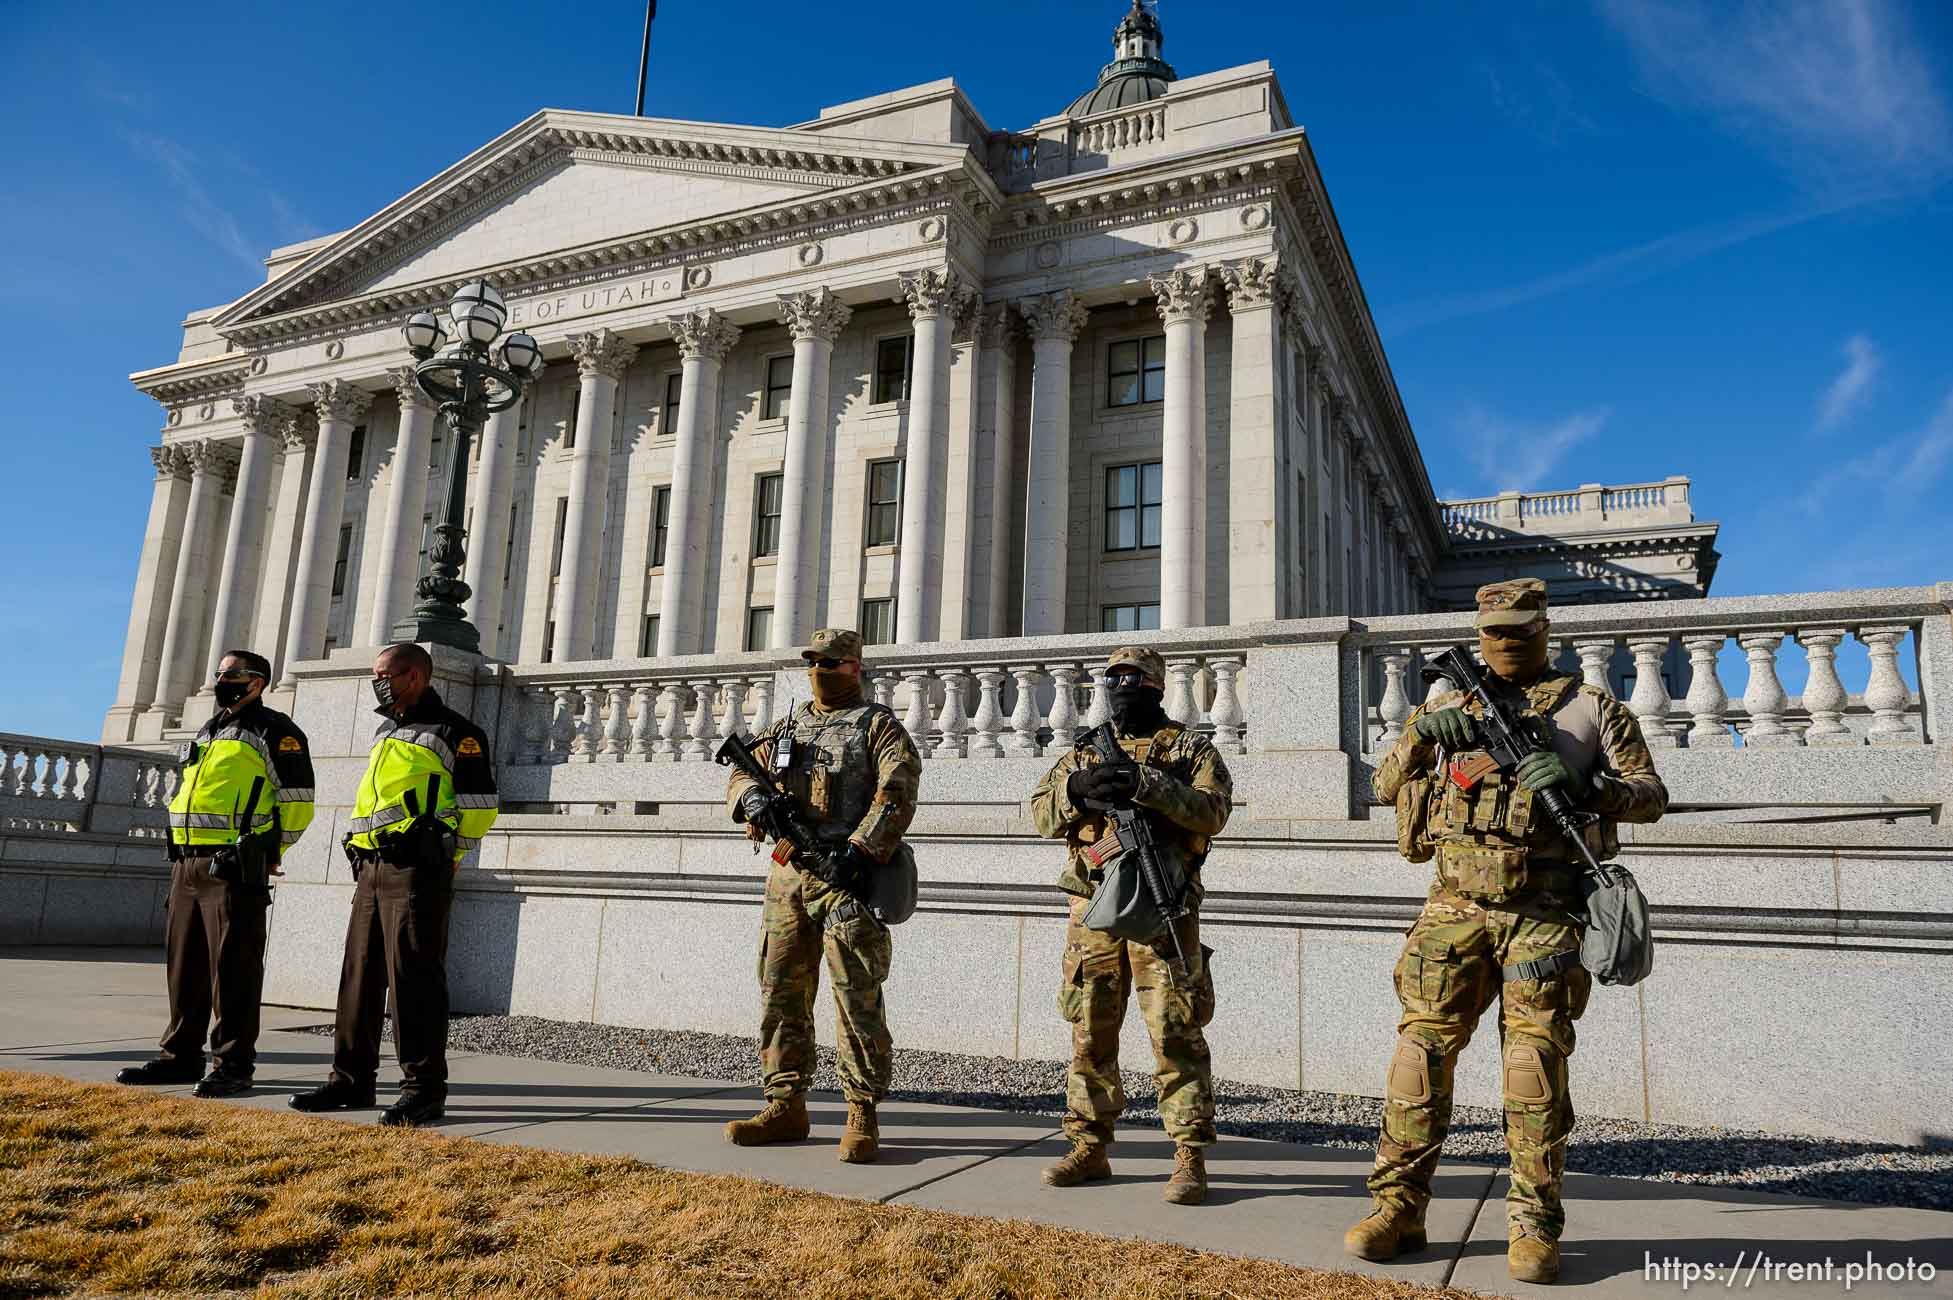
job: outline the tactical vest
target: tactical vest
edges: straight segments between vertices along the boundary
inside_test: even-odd
[[[1104,873],[1089,847],[1107,834],[1110,824],[1105,815],[1095,813],[1078,820],[1069,830],[1070,849],[1066,868],[1058,882],[1065,892],[1090,897]],[[1191,779],[1191,764],[1175,761],[1191,757],[1191,750],[1178,742],[1189,733],[1170,721],[1149,737],[1119,737],[1119,745],[1134,762],[1144,767],[1153,767],[1183,782]],[[1167,819],[1142,809],[1150,819],[1159,853],[1173,858],[1194,884],[1195,898],[1199,897],[1198,873],[1209,851],[1210,840]]]
[[[1571,889],[1576,851],[1532,792],[1521,787],[1514,773],[1499,771],[1484,750],[1441,751],[1435,772],[1404,784],[1397,800],[1400,848],[1413,863],[1437,858],[1439,880],[1454,892],[1474,900],[1501,902],[1529,888]],[[1544,678],[1525,689],[1524,719],[1549,719],[1578,689],[1577,677]],[[1586,843],[1597,859],[1604,861],[1619,853],[1616,823],[1604,818],[1585,829]],[[1483,706],[1474,698],[1457,704],[1475,719],[1483,717]],[[1597,748],[1586,771],[1600,766]]]
[[[853,832],[870,810],[879,781],[879,771],[868,744],[869,728],[877,715],[894,717],[884,705],[865,702],[830,712],[817,712],[811,703],[803,702],[778,730],[768,767],[774,781],[811,812],[823,834],[847,835]]]

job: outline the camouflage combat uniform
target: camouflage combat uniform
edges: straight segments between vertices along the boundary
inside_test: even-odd
[[[890,933],[861,902],[791,865],[775,862],[767,878],[758,969],[763,1004],[760,1043],[765,1096],[771,1101],[797,1097],[810,1087],[816,1062],[814,1008],[823,953],[832,979],[837,1018],[838,1073],[848,1101],[873,1103],[885,1096],[890,1082],[892,1046],[881,993],[891,960]],[[882,862],[895,853],[915,814],[921,775],[920,757],[900,721],[884,706],[861,702],[829,710],[809,701],[758,737],[754,752],[783,790],[795,796],[826,833],[851,840]],[[736,771],[729,782],[728,807],[735,810],[752,780]],[[782,735],[792,735],[791,756],[784,770],[773,761]]]
[[[1416,721],[1441,709],[1460,707],[1477,721],[1483,706],[1447,692],[1419,707],[1373,777],[1377,799],[1397,806],[1400,846],[1412,862],[1436,859],[1437,876],[1394,970],[1401,1008],[1398,1043],[1388,1071],[1382,1131],[1369,1189],[1379,1205],[1395,1205],[1421,1219],[1451,1112],[1453,1066],[1483,1013],[1499,999],[1506,1140],[1511,1162],[1508,1221],[1556,1242],[1565,1221],[1560,1196],[1566,1143],[1573,1121],[1566,1065],[1590,991],[1590,975],[1577,965],[1541,979],[1502,980],[1502,968],[1577,949],[1580,931],[1568,915],[1578,901],[1576,853],[1537,800],[1507,773],[1478,771],[1490,763],[1479,749],[1451,755],[1418,735]],[[1588,846],[1601,861],[1619,852],[1615,823],[1657,821],[1669,799],[1633,714],[1611,694],[1549,672],[1522,691],[1488,677],[1516,709],[1547,718],[1553,749],[1596,787],[1575,806],[1602,817],[1585,831]]]
[[[1170,720],[1150,736],[1120,736],[1120,745],[1142,768],[1135,805],[1147,811],[1161,846],[1177,849],[1188,868],[1189,913],[1177,924],[1190,969],[1185,987],[1173,981],[1168,964],[1173,948],[1165,933],[1152,944],[1130,942],[1081,924],[1091,895],[1104,873],[1083,852],[1107,831],[1104,815],[1074,806],[1067,793],[1067,780],[1076,769],[1101,761],[1088,747],[1076,748],[1059,758],[1030,800],[1033,822],[1040,835],[1068,841],[1068,864],[1058,883],[1072,899],[1057,1009],[1073,1027],[1073,1055],[1068,1075],[1065,1132],[1074,1143],[1108,1145],[1125,1104],[1118,1061],[1120,1032],[1129,999],[1135,991],[1154,1048],[1161,1120],[1177,1145],[1203,1147],[1215,1142],[1211,1059],[1203,1031],[1215,1008],[1209,949],[1200,944],[1197,908],[1203,893],[1197,873],[1211,838],[1223,829],[1231,809],[1232,779],[1216,748],[1203,737]]]

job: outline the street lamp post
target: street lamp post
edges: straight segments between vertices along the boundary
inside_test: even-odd
[[[544,368],[537,342],[526,332],[511,333],[495,351],[491,349],[508,318],[502,295],[481,279],[460,289],[448,307],[457,340],[443,350],[448,336],[434,312],[418,312],[403,325],[403,335],[417,363],[414,373],[417,386],[437,404],[453,435],[447,474],[447,498],[429,558],[429,570],[417,580],[415,607],[390,632],[395,642],[430,642],[479,653],[480,636],[463,609],[472,591],[463,579],[466,488],[472,441],[478,436],[488,415],[512,406]]]

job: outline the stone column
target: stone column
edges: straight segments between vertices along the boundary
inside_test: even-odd
[[[102,743],[119,744],[136,738],[136,718],[153,704],[157,693],[159,660],[170,619],[173,590],[186,510],[191,492],[189,464],[177,446],[165,445],[148,448],[156,476],[134,591],[117,694],[104,723]]]
[[[987,436],[992,444],[990,534],[987,540],[990,554],[986,604],[985,634],[993,638],[1008,635],[1009,620],[1006,616],[1013,537],[1013,503],[1016,493],[1014,457],[1015,322],[1008,305],[1000,303],[982,308],[977,322],[981,373],[989,378],[980,396],[979,437]]]
[[[611,433],[619,384],[639,348],[606,328],[567,339],[579,371],[580,392],[564,532],[565,549],[557,593],[552,663],[585,660],[593,657],[601,566]]]
[[[1030,440],[1027,454],[1022,636],[1062,635],[1066,625],[1070,470],[1071,350],[1090,314],[1068,289],[1019,302],[1017,306],[1034,341]]]
[[[273,466],[278,442],[295,412],[282,403],[268,397],[251,395],[233,400],[234,411],[245,421],[238,475],[230,521],[219,562],[219,579],[212,620],[212,645],[219,652],[232,648],[246,648],[252,624],[252,605],[260,576]]]
[[[1206,267],[1182,267],[1149,279],[1165,329],[1160,576],[1160,624],[1164,630],[1205,624],[1206,549],[1201,507],[1206,479],[1206,427],[1203,396],[1205,321],[1214,300]]]
[[[208,621],[212,535],[225,478],[237,461],[234,450],[208,438],[179,445],[192,477],[172,591],[170,615],[161,651],[153,710],[161,715],[162,726],[174,725],[181,714],[183,702],[195,689],[203,667],[197,662]]]
[[[914,361],[901,498],[901,532],[896,589],[896,640],[906,645],[934,639],[939,614],[932,596],[940,594],[940,587],[930,577],[941,570],[943,542],[944,462],[948,431],[952,317],[971,294],[952,271],[932,269],[899,277],[914,324]]]
[[[1293,557],[1278,546],[1277,518],[1301,507],[1288,505],[1294,488],[1279,468],[1287,413],[1281,408],[1278,372],[1285,354],[1279,325],[1295,295],[1292,274],[1280,268],[1274,256],[1248,258],[1222,267],[1231,315],[1228,572],[1228,622],[1239,623],[1275,619],[1283,614],[1278,604]],[[1168,396],[1172,394],[1172,344],[1169,340]]]
[[[490,416],[481,433],[481,455],[476,474],[473,522],[463,578],[472,591],[467,606],[469,621],[479,630],[481,654],[492,659],[504,653],[497,628],[501,620],[509,534],[509,517],[522,402],[533,400],[533,388],[520,401]]]
[[[709,532],[706,511],[712,497],[713,444],[719,432],[718,414],[723,361],[740,336],[739,329],[709,308],[673,318],[669,324],[683,360],[669,507],[657,653],[661,657],[698,653],[704,649],[704,616],[701,607]]]
[[[953,305],[949,322],[951,339],[948,383],[946,452],[942,477],[946,488],[939,529],[942,557],[939,569],[932,569],[930,582],[939,595],[934,603],[937,621],[930,630],[932,641],[960,641],[973,636],[982,595],[974,589],[975,521],[978,483],[979,363],[975,334],[978,297],[974,289]]]
[[[434,406],[418,388],[411,367],[401,367],[388,371],[400,407],[377,564],[373,607],[368,624],[370,645],[381,646],[391,643],[393,626],[409,611],[413,602],[429,475]]]
[[[372,395],[342,379],[311,385],[318,427],[311,478],[301,527],[293,595],[295,605],[287,636],[281,685],[291,685],[291,665],[322,654],[331,599],[330,590],[338,536],[341,527],[351,430],[371,406]]]
[[[301,521],[312,467],[312,451],[317,435],[316,422],[310,410],[299,410],[287,420],[280,434],[283,450],[275,506],[266,546],[264,567],[257,589],[257,622],[251,646],[271,661],[273,683],[282,673],[288,626],[296,614],[295,570]]]
[[[779,299],[779,318],[787,325],[795,343],[782,488],[779,554],[775,577],[771,648],[780,649],[802,645],[812,632],[820,550],[820,486],[826,455],[829,413],[829,373],[834,340],[851,319],[851,310],[824,287]]]

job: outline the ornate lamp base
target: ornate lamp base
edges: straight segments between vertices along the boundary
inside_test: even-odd
[[[416,610],[394,624],[389,634],[394,642],[410,642],[439,644],[469,653],[480,654],[480,638],[478,629],[465,618],[452,618],[429,614]]]

